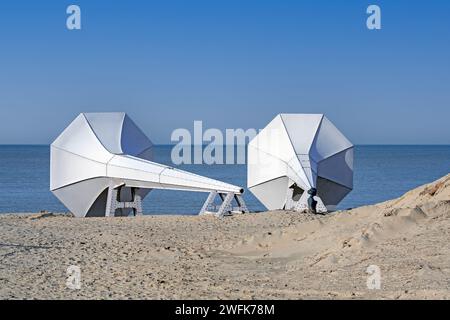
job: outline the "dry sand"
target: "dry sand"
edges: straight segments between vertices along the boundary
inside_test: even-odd
[[[368,206],[324,216],[287,212],[274,212],[240,215],[220,219],[210,216],[148,216],[133,218],[95,218],[79,219],[61,215],[39,214],[30,216],[4,215],[0,218],[0,298],[7,299],[191,299],[308,299],[357,298],[374,299],[450,299],[450,174],[440,180],[409,192],[400,198],[373,206]],[[66,287],[66,270],[71,264],[81,267],[81,290],[73,290]],[[378,265],[381,271],[381,290],[368,290],[366,283],[368,276],[366,270],[369,265]]]

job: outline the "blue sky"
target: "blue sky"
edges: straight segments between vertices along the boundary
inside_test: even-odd
[[[261,128],[278,113],[324,113],[356,144],[450,144],[450,1],[355,1],[279,1],[220,0],[198,1],[26,1],[19,0],[0,3],[0,143],[8,144],[25,143],[49,144],[78,113],[86,111],[126,111],[156,143],[168,143],[175,128],[192,128],[194,120],[203,120],[205,128]],[[366,28],[366,8],[371,4],[380,5],[382,12],[382,30],[372,32]],[[82,12],[82,30],[70,31],[66,28],[66,7],[71,4],[80,5]]]

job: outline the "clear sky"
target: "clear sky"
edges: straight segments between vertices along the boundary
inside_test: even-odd
[[[56,1],[0,1],[0,144],[30,143],[49,144],[79,112],[98,111],[126,111],[156,143],[168,143],[173,129],[192,128],[194,120],[203,120],[205,128],[261,128],[279,113],[324,113],[356,144],[450,144],[450,0],[422,1],[392,0],[387,1],[325,0],[300,1],[230,0],[108,1],[88,0]],[[380,5],[382,12],[382,30],[371,31],[366,28],[366,8],[371,4]],[[66,27],[66,7],[74,3],[81,7],[82,30],[69,31]]]

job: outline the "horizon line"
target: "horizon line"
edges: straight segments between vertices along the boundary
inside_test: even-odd
[[[450,144],[439,143],[433,144],[424,144],[402,143],[395,143],[391,144],[381,143],[370,143],[366,144],[354,144],[354,146],[450,146]],[[9,144],[7,143],[0,143],[0,147],[3,146],[51,146],[51,144],[34,144],[26,143],[22,144],[14,143]],[[161,146],[174,146],[179,145],[176,143],[162,143],[158,144],[154,144],[152,145],[156,147]],[[247,143],[245,144],[235,144],[237,145],[229,144],[224,144],[221,146],[246,146],[249,144]],[[203,144],[201,145],[197,144],[193,144],[191,145],[181,145],[184,146],[204,146],[202,147],[210,145],[208,144]]]

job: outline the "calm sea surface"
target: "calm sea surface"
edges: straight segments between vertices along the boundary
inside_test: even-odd
[[[357,146],[355,150],[354,189],[340,205],[340,209],[375,203],[397,197],[409,190],[420,185],[433,181],[450,172],[450,146]],[[42,210],[58,212],[68,211],[52,194],[49,190],[49,146],[4,145],[0,147],[0,213],[21,212],[36,212]],[[144,201],[144,212],[155,214],[162,213],[169,214],[197,214],[207,196],[203,193],[153,190]],[[183,165],[179,168],[237,185],[246,187],[246,165]],[[156,146],[155,151],[155,161],[172,165],[170,160],[171,146]],[[247,191],[244,195],[249,209],[255,211],[264,210],[263,206]]]

